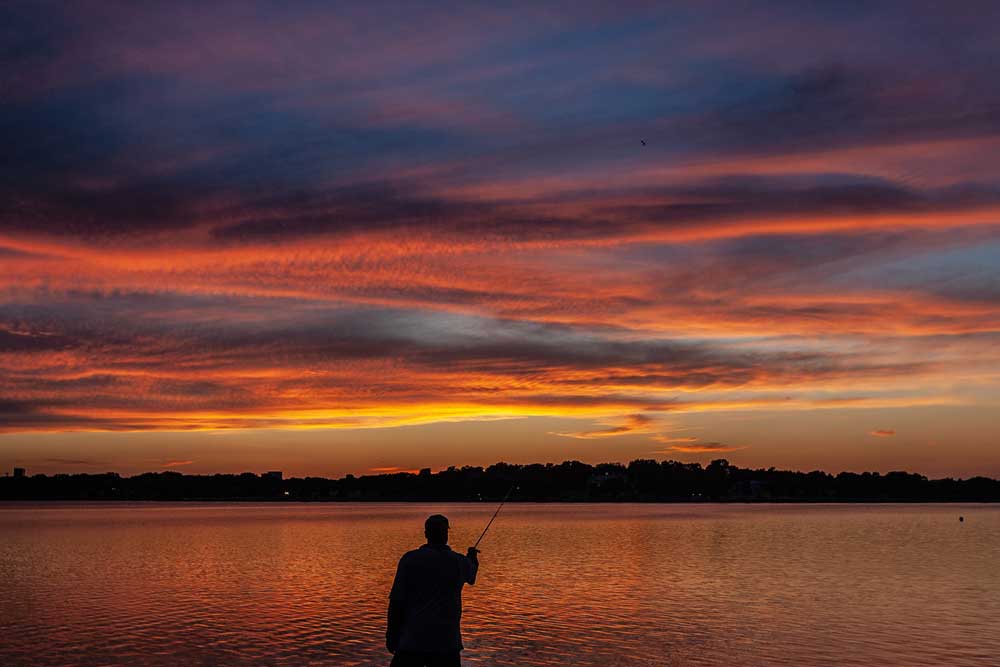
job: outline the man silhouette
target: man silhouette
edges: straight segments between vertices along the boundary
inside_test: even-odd
[[[394,656],[389,667],[460,667],[460,652],[463,648],[460,630],[461,606],[461,592],[464,584],[474,585],[478,568],[478,551],[471,546],[465,556],[453,551],[448,545],[449,522],[445,516],[436,514],[427,518],[425,525],[426,544],[403,555],[399,562],[390,595],[386,636],[386,646]]]

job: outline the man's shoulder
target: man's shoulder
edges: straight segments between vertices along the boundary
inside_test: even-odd
[[[407,551],[400,559],[400,564],[425,561],[438,562],[443,558],[447,559],[466,560],[465,556],[453,550],[447,544],[443,547],[437,546],[422,545],[421,547]]]
[[[400,563],[407,562],[420,557],[420,553],[421,549],[417,548],[408,551],[403,554],[400,559]]]
[[[436,556],[442,553],[454,553],[450,548],[442,549],[438,547],[431,547],[427,545],[423,545],[418,548],[412,549],[404,553],[400,560],[409,560],[426,558]]]

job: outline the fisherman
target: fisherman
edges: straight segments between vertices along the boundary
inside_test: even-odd
[[[427,518],[425,525],[426,544],[403,555],[399,562],[390,595],[386,641],[387,649],[394,654],[390,667],[461,667],[460,652],[463,648],[460,630],[461,606],[461,592],[464,584],[474,585],[478,568],[478,549],[470,547],[464,556],[452,550],[448,544],[449,523],[445,515],[435,514]]]

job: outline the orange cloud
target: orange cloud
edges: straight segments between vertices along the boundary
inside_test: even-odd
[[[670,446],[656,453],[680,452],[681,453],[716,453],[738,451],[747,447],[739,447],[729,446],[719,442],[707,442],[703,443],[681,444]]]
[[[667,434],[659,434],[651,436],[652,440],[668,446],[653,453],[659,454],[680,453],[698,453],[731,452],[746,449],[746,446],[732,446],[719,442],[699,442],[699,438],[694,436],[675,436]]]
[[[896,435],[896,431],[891,429],[877,429],[870,432],[870,435],[878,437],[892,437]]]
[[[648,430],[652,425],[654,420],[647,416],[640,414],[634,414],[626,416],[622,424],[604,429],[600,429],[588,431],[561,433],[554,433],[554,435],[579,439],[594,439],[620,436],[632,433],[642,432]]]
[[[673,445],[674,444],[695,442],[699,439],[693,436],[681,437],[677,437],[659,434],[657,435],[651,436],[651,439],[660,443]]]
[[[380,466],[368,468],[369,472],[377,474],[402,473],[409,473],[414,474],[419,473],[419,469],[412,469],[395,466]]]

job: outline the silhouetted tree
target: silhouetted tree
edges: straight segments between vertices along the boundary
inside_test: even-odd
[[[522,465],[499,463],[486,467],[451,467],[434,474],[428,467],[415,474],[405,472],[334,479],[315,477],[280,479],[248,472],[240,474],[184,475],[178,472],[146,473],[127,478],[111,473],[0,478],[0,499],[173,500],[249,499],[256,500],[345,501],[375,501],[388,500],[497,501],[515,484],[519,488],[512,500],[551,501],[679,501],[706,500],[893,501],[1000,501],[1000,481],[983,477],[931,480],[919,474],[897,471],[886,474],[841,472],[836,477],[822,471],[800,472],[766,469],[741,469],[720,458],[704,467],[696,463],[639,459],[624,465],[617,463],[587,464],[579,461]]]

